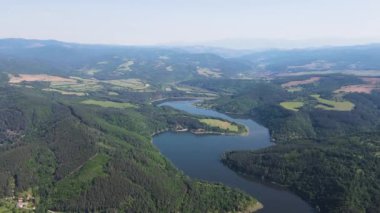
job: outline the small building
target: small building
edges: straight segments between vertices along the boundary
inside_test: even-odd
[[[17,208],[24,208],[24,204],[23,199],[22,197],[18,197]]]

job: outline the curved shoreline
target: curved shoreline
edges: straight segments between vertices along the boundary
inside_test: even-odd
[[[159,148],[160,152],[172,161],[178,169],[182,170],[187,175],[193,178],[220,183],[233,188],[238,188],[255,198],[259,203],[256,207],[242,212],[256,211],[260,209],[260,212],[280,212],[285,208],[293,212],[315,212],[310,205],[290,191],[260,182],[247,179],[224,165],[220,160],[220,156],[226,152],[236,150],[255,150],[274,145],[270,140],[268,129],[262,126],[250,119],[236,119],[229,116],[211,109],[204,109],[193,105],[193,101],[171,101],[164,105],[186,112],[190,114],[214,117],[227,120],[244,125],[247,129],[252,130],[246,135],[248,137],[224,135],[226,137],[219,137],[220,134],[203,137],[196,137],[191,133],[177,134],[169,132],[161,134],[154,139],[155,145]]]

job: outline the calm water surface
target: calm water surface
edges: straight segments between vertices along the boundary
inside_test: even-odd
[[[269,186],[262,183],[249,180],[237,174],[225,166],[220,162],[220,158],[223,153],[227,151],[238,150],[254,150],[274,145],[270,140],[268,129],[249,119],[234,119],[224,114],[211,110],[198,108],[192,104],[196,101],[172,101],[161,104],[160,106],[168,106],[194,114],[203,115],[221,118],[245,125],[249,128],[249,136],[196,135],[189,133],[180,133],[168,132],[160,134],[154,137],[153,142],[166,157],[171,160],[174,165],[190,177],[215,182],[220,182],[226,185],[240,189],[250,194],[258,199],[265,206],[260,212],[291,212],[313,212],[312,208],[305,202],[294,194],[274,186]]]

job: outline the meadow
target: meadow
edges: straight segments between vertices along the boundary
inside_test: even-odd
[[[237,125],[233,124],[230,122],[217,119],[200,119],[199,118],[200,122],[212,127],[217,127],[221,129],[230,131],[234,132],[238,132],[239,130]]]
[[[83,104],[92,105],[103,107],[106,108],[116,108],[120,109],[133,108],[137,108],[137,106],[130,103],[122,102],[124,103],[119,102],[107,101],[101,101],[90,99],[80,102]]]
[[[348,101],[336,101],[324,99],[319,96],[321,95],[316,94],[310,95],[310,96],[314,98],[318,101],[319,104],[314,107],[322,109],[326,110],[343,111],[351,111],[355,106],[352,102]]]
[[[283,108],[294,111],[299,111],[300,108],[304,106],[304,102],[298,101],[287,101],[285,102],[281,102],[280,104]]]

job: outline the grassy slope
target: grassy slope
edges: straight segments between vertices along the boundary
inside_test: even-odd
[[[316,108],[320,108],[326,110],[345,111],[351,111],[355,106],[356,105],[349,101],[334,101],[321,98],[320,95],[314,94],[310,96],[314,98],[321,104],[317,104]]]
[[[218,119],[200,119],[200,123],[201,122],[213,127],[217,127],[224,130],[227,130],[231,132],[238,132],[239,130],[238,126],[229,122],[220,120]]]
[[[280,105],[286,109],[295,111],[299,111],[299,107],[300,108],[305,105],[304,104],[303,102],[293,101],[287,101],[285,102],[281,102]]]
[[[116,108],[120,109],[127,108],[135,108],[136,106],[130,103],[123,103],[108,101],[101,101],[88,99],[81,102],[81,103],[90,105],[94,105],[104,107]]]

